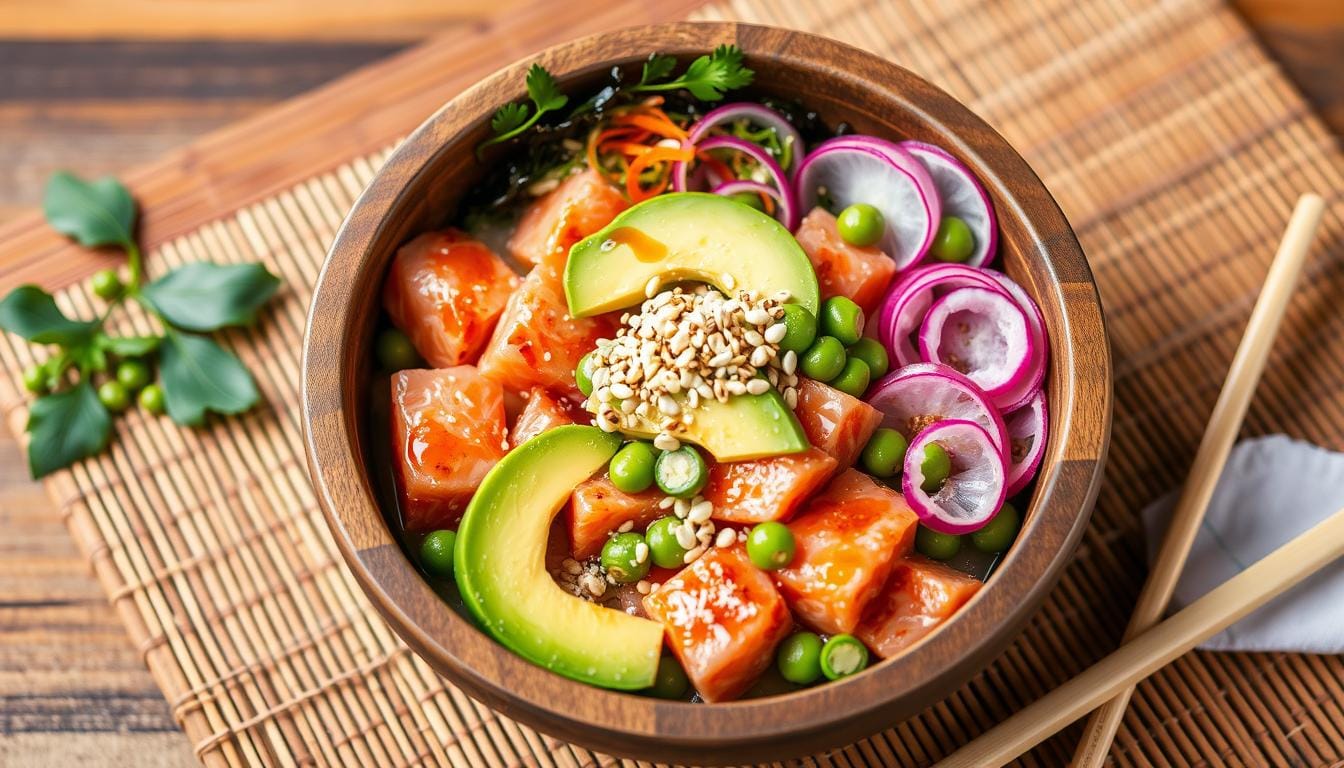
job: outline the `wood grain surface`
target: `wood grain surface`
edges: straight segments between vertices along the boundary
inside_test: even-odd
[[[356,23],[333,27],[324,17],[327,4],[220,1],[207,5],[230,10],[223,18],[199,10],[207,3],[185,1],[106,4],[98,0],[58,3],[0,0],[0,225],[39,202],[43,181],[54,168],[69,167],[87,174],[113,172],[147,162],[205,132],[250,115],[431,34],[469,35],[485,16],[511,2],[386,0],[375,4],[340,2],[335,6],[375,8]],[[61,516],[39,485],[27,479],[20,448],[0,429],[0,765],[195,765],[188,744],[178,731],[161,696],[67,534]],[[1344,128],[1344,4],[1333,0],[1240,0],[1236,3],[1271,51],[1339,134]],[[99,13],[77,13],[79,6]]]

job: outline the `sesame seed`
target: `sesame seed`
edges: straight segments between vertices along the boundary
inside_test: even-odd
[[[748,393],[754,395],[762,395],[770,389],[770,384],[767,380],[757,378],[752,380],[747,383],[746,388]]]
[[[783,339],[787,332],[787,326],[783,323],[778,323],[769,326],[763,335],[765,340],[772,344],[779,344]]]
[[[784,390],[783,396],[790,409],[794,409],[797,407],[798,399],[798,393],[796,388],[789,387]]]
[[[689,528],[684,525],[675,528],[675,536],[679,545],[684,549],[690,550],[696,543],[694,532]]]
[[[651,278],[646,284],[645,289],[645,296],[651,298],[657,294],[660,283],[660,279],[656,276]]]
[[[703,501],[693,505],[688,512],[686,519],[690,522],[698,524],[708,521],[713,511],[713,502]]]
[[[691,505],[689,501],[684,499],[676,499],[674,503],[674,514],[679,518],[684,519],[688,514]]]
[[[647,580],[642,579],[636,583],[636,590],[642,595],[648,595],[651,590],[651,583]]]
[[[658,507],[663,510],[670,509],[676,501],[675,497],[667,496],[658,502]]]
[[[635,553],[635,559],[637,564],[642,564],[647,560],[649,553],[649,548],[645,542],[641,541],[636,544]]]
[[[700,558],[706,550],[705,545],[699,545],[688,551],[683,558],[683,564],[689,564]]]
[[[721,277],[721,281],[725,290],[733,290],[736,286],[736,280],[730,273],[724,273]]]
[[[653,442],[654,446],[660,450],[667,451],[675,451],[680,448],[680,441],[672,435],[661,433],[654,438]]]
[[[716,547],[725,548],[731,546],[736,540],[737,536],[737,532],[730,528],[725,528],[719,532],[715,540]]]
[[[754,349],[749,359],[750,364],[758,368],[766,366],[770,360],[770,348],[762,346]]]
[[[620,525],[617,530],[618,532],[623,533],[631,531],[634,527],[634,520],[627,520]]]
[[[781,369],[788,375],[792,375],[796,369],[798,360],[795,350],[788,350],[783,354]]]
[[[626,384],[617,382],[611,385],[609,389],[609,394],[616,399],[623,400],[633,397],[635,392]]]

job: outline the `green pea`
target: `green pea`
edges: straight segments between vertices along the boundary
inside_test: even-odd
[[[610,461],[608,470],[611,481],[618,489],[627,493],[639,493],[648,489],[654,483],[654,467],[657,456],[654,450],[647,442],[634,441],[627,444],[616,453]]]
[[[451,577],[453,573],[454,554],[456,539],[456,533],[451,530],[443,529],[434,531],[426,536],[420,547],[420,558],[422,566],[431,576],[443,578]]]
[[[781,350],[791,350],[798,354],[804,353],[813,343],[817,334],[817,318],[805,308],[796,304],[785,304],[783,308],[786,333],[780,344]]]
[[[876,379],[885,375],[889,369],[889,358],[886,348],[879,342],[873,339],[864,337],[848,347],[847,354],[851,357],[857,357],[868,365],[872,378]]]
[[[586,397],[592,394],[593,388],[591,377],[591,366],[594,360],[595,351],[591,351],[580,358],[575,370],[575,378],[577,386],[584,396]]]
[[[863,449],[860,459],[864,470],[877,477],[891,477],[899,473],[903,465],[908,444],[904,436],[898,431],[888,428],[879,428],[873,434]]]
[[[943,216],[929,253],[938,261],[962,263],[971,256],[975,246],[974,237],[970,229],[962,219],[954,216]]]
[[[820,336],[814,342],[800,357],[799,366],[804,375],[822,382],[829,382],[841,373],[845,365],[846,357],[843,345],[832,336]]]
[[[379,363],[383,370],[390,371],[396,371],[414,368],[419,364],[419,356],[408,336],[398,329],[390,328],[381,331],[376,340],[376,355]]]
[[[130,396],[125,386],[116,380],[110,380],[103,383],[98,389],[98,396],[103,405],[110,411],[117,413],[124,411],[129,405]]]
[[[934,493],[941,487],[951,473],[951,459],[945,449],[939,444],[935,442],[926,444],[923,454],[921,464],[921,473],[923,477],[921,488],[927,493]]]
[[[928,528],[923,525],[919,525],[916,532],[915,541],[916,550],[927,557],[937,560],[948,560],[961,550],[961,536],[941,533]]]
[[[690,498],[696,495],[704,486],[708,478],[708,471],[705,461],[693,446],[684,445],[674,451],[664,451],[657,457],[654,468],[654,476],[656,484],[665,494],[679,498]]]
[[[116,271],[112,269],[105,269],[97,272],[91,277],[91,289],[98,297],[109,301],[114,300],[121,296],[124,290],[124,286]]]
[[[672,656],[664,655],[659,662],[653,685],[648,690],[653,696],[666,699],[678,699],[684,697],[689,688],[689,681],[686,674],[680,664]]]
[[[865,203],[856,203],[842,210],[837,219],[837,229],[842,239],[851,244],[862,247],[873,245],[882,238],[885,228],[884,216],[876,207]]]
[[[763,570],[777,570],[788,566],[794,557],[796,546],[793,534],[787,526],[777,521],[767,521],[753,527],[747,537],[746,550],[751,562]]]
[[[820,659],[821,670],[827,679],[836,680],[856,673],[866,668],[869,660],[869,652],[862,642],[850,634],[842,633],[830,637],[822,648]]]
[[[673,516],[667,516],[657,520],[648,527],[645,534],[653,563],[660,568],[680,568],[684,563],[684,557],[688,550],[682,547],[676,538],[675,531],[682,524],[680,520]]]
[[[970,534],[971,543],[977,549],[986,553],[997,553],[1007,550],[1015,538],[1021,526],[1020,512],[1010,503],[1005,503],[991,520],[978,530]]]
[[[789,682],[805,685],[813,683],[822,676],[820,658],[824,643],[816,633],[801,631],[789,636],[781,643],[776,656],[776,663],[782,677]]]
[[[148,367],[145,363],[135,360],[126,360],[119,364],[116,371],[116,379],[129,391],[138,391],[148,384],[150,380],[150,372]]]
[[[622,584],[637,582],[648,574],[651,564],[648,556],[647,545],[642,535],[633,532],[617,533],[608,539],[602,550],[600,560],[601,565],[611,579]]]
[[[855,357],[847,357],[841,373],[831,381],[830,385],[856,398],[862,397],[866,391],[871,379],[869,368],[863,361]]]
[[[44,366],[40,364],[34,364],[25,369],[23,373],[23,386],[29,392],[35,394],[41,394],[45,393],[47,389],[46,372]]]
[[[140,392],[137,399],[141,408],[150,413],[156,415],[162,414],[165,410],[166,405],[163,389],[157,384],[152,383],[145,386]]]
[[[855,344],[862,336],[865,324],[863,310],[852,300],[843,296],[835,296],[825,300],[820,313],[820,327],[822,335],[833,336],[844,346]]]
[[[764,204],[760,195],[752,192],[741,192],[728,196],[732,199],[742,204],[760,211],[764,211]]]

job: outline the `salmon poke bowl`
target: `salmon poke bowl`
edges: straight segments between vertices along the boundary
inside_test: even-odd
[[[1051,586],[1087,523],[1110,431],[1110,367],[1098,298],[1078,243],[1047,191],[1002,138],[953,99],[905,70],[840,44],[796,32],[734,24],[681,24],[625,30],[550,49],[494,75],[448,104],[395,151],[351,212],[328,257],[312,305],[304,356],[304,414],[310,469],[338,545],[362,587],[404,640],[450,681],[510,716],[577,743],[635,757],[721,762],[795,755],[836,745],[897,722],[949,693],[1000,653]]]

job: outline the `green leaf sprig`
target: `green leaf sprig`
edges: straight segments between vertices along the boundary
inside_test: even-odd
[[[66,317],[50,294],[35,285],[18,286],[0,301],[0,327],[36,344],[55,346],[53,355],[24,372],[24,386],[36,395],[27,424],[29,469],[36,478],[103,451],[111,438],[112,413],[126,410],[134,393],[141,407],[154,414],[165,412],[179,425],[203,425],[208,413],[235,414],[249,409],[260,400],[256,384],[244,364],[205,333],[251,323],[280,286],[280,280],[260,264],[193,263],[174,269],[152,282],[144,283],[141,251],[135,236],[136,205],[127,188],[111,176],[87,182],[65,171],[51,177],[44,198],[44,214],[52,227],[87,247],[118,247],[126,254],[128,278],[125,283],[114,269],[94,274],[90,287],[107,305],[103,314],[93,321]],[[113,336],[104,330],[110,314],[128,299],[134,300],[158,320],[163,332],[153,336]],[[152,382],[151,358],[157,354],[159,382]]]
[[[568,97],[560,92],[552,75],[539,64],[534,63],[529,70],[526,79],[526,87],[534,108],[530,110],[527,105],[519,103],[509,103],[500,108],[492,118],[491,126],[496,135],[483,143],[477,148],[478,155],[484,148],[507,140],[519,135],[534,125],[545,113],[563,108],[568,101]]]
[[[743,64],[743,53],[737,46],[724,44],[709,54],[695,58],[680,77],[669,80],[678,63],[673,56],[654,53],[644,62],[639,83],[624,88],[627,93],[687,90],[696,98],[705,101],[720,101],[727,91],[748,86],[752,81],[755,73]],[[560,92],[553,76],[539,64],[533,63],[526,77],[527,90],[533,106],[515,102],[502,105],[492,117],[491,128],[495,135],[477,146],[478,159],[485,148],[515,138],[533,127],[544,114],[561,109],[568,103],[568,97]],[[592,105],[586,102],[577,107],[570,116],[589,109]]]

